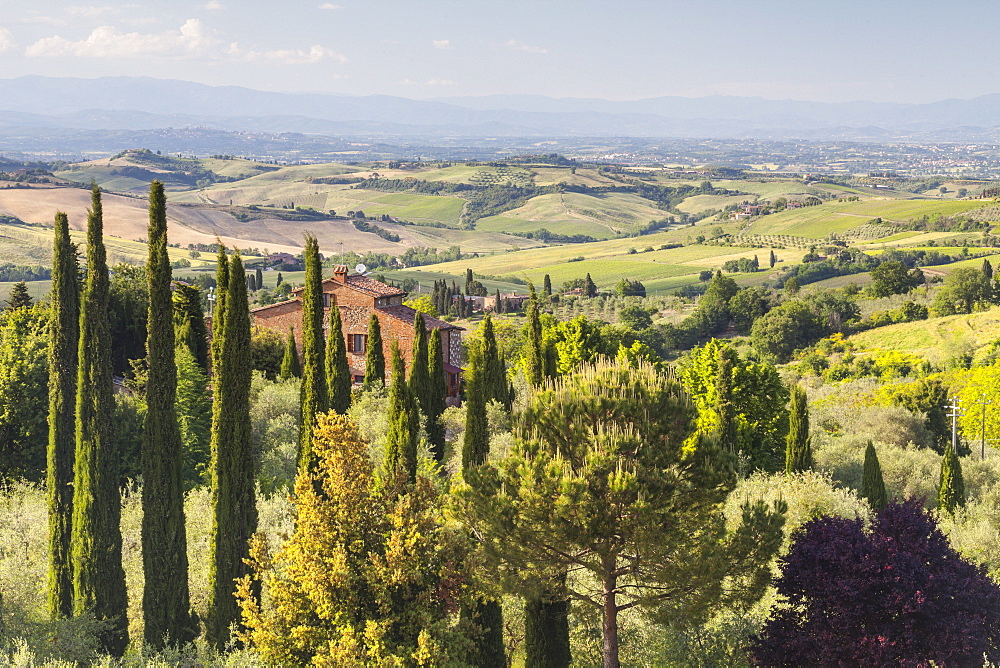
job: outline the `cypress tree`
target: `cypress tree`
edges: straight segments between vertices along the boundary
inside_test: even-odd
[[[29,306],[32,304],[32,300],[27,290],[26,282],[23,280],[14,284],[10,290],[7,302],[10,309],[15,309]]]
[[[499,289],[497,289],[495,295],[495,301],[494,312],[499,314],[504,312],[502,300]]]
[[[385,380],[385,363],[380,324],[376,315],[372,314],[369,321],[365,355],[366,355],[366,368],[364,382],[365,388],[383,387]]]
[[[480,466],[487,461],[490,447],[486,407],[488,390],[487,360],[484,354],[485,338],[471,349],[466,379],[466,428],[464,434],[462,453],[463,476],[470,480],[469,474],[474,467]],[[476,638],[471,664],[478,667],[487,666],[501,668],[506,665],[503,637],[502,611],[498,601],[481,601],[468,610],[463,610],[464,615],[479,625],[483,633]]]
[[[777,258],[773,250],[774,249],[770,250],[769,262],[769,266],[772,268],[775,266]]]
[[[263,288],[263,276],[261,268],[258,266],[255,270],[255,281],[256,289],[259,290]]]
[[[800,386],[796,385],[791,388],[791,395],[789,421],[789,430],[786,441],[786,455],[785,470],[787,475],[812,469],[811,437],[809,435],[809,420],[806,393]]]
[[[482,352],[482,380],[480,387],[484,402],[497,401],[501,403],[508,412],[511,410],[514,398],[512,389],[508,380],[506,365],[501,357],[497,343],[491,317],[487,315],[483,321]]]
[[[290,326],[288,336],[286,340],[283,357],[280,368],[279,375],[282,380],[287,380],[293,377],[301,377],[302,373],[294,333],[294,327]]]
[[[162,182],[152,181],[150,189],[147,276],[149,292],[149,307],[147,325],[147,354],[148,376],[146,391],[147,408],[144,427],[142,451],[142,546],[144,581],[143,597],[144,639],[147,644],[159,648],[167,644],[186,644],[197,636],[197,624],[190,611],[187,550],[181,469],[181,440],[175,408],[177,382],[171,289],[171,267],[167,252],[166,202]]]
[[[394,342],[392,348],[391,366],[392,372],[388,406],[388,423],[386,439],[385,477],[387,481],[405,482],[411,484],[416,481],[419,420],[416,403],[407,385],[405,375],[405,364],[398,347]]]
[[[429,341],[428,379],[430,389],[427,405],[427,437],[436,461],[443,464],[445,451],[445,427],[439,420],[447,407],[446,401],[448,392],[447,381],[445,376],[443,343],[440,330],[436,328],[431,330]]]
[[[347,357],[346,345],[343,333],[339,307],[334,303],[330,308],[326,358],[326,371],[331,409],[340,414],[345,414],[350,405],[351,401],[352,379]]]
[[[229,639],[229,626],[239,621],[240,616],[235,597],[235,580],[247,574],[248,541],[258,527],[255,493],[255,464],[250,431],[249,400],[251,374],[249,309],[245,284],[239,277],[245,274],[241,257],[235,253],[229,263],[221,329],[215,329],[213,347],[213,367],[216,371],[213,380],[212,453],[211,470],[213,522],[210,537],[210,587],[206,627],[206,639],[220,651]]]
[[[861,492],[861,496],[868,501],[873,510],[878,511],[884,509],[888,502],[887,494],[878,458],[872,442],[868,441],[865,453]]]
[[[467,268],[466,271],[465,281],[465,285],[464,290],[466,294],[469,294],[471,290],[474,277],[473,273],[471,268]]]
[[[278,271],[275,286],[276,289],[281,284],[283,280],[282,273]]]
[[[593,281],[589,272],[588,272],[586,276],[585,282],[585,286],[584,290],[587,297],[593,297],[597,296],[598,292],[597,286]]]
[[[553,668],[568,668],[571,662],[571,649],[569,641],[568,613],[570,604],[569,600],[548,601],[541,599],[526,599],[525,604],[525,632],[524,641],[526,666],[545,666]]]
[[[229,282],[229,266],[225,248],[217,238],[218,251],[217,256],[216,287],[214,294],[214,301],[212,313],[212,328],[213,332],[210,349],[211,354],[212,372],[213,377],[219,373],[218,365],[222,357],[221,346],[224,341],[224,337],[220,335],[224,328],[225,308]]]
[[[180,342],[184,343],[191,351],[196,361],[203,370],[208,371],[210,367],[210,359],[207,329],[205,323],[205,315],[201,305],[201,292],[197,287],[178,284],[174,287],[173,300],[175,334]]]
[[[99,638],[102,650],[114,656],[122,656],[128,643],[127,596],[122,557],[122,537],[120,529],[121,499],[119,488],[119,455],[111,430],[111,419],[114,408],[108,311],[109,276],[103,239],[103,221],[100,189],[95,183],[92,188],[91,208],[88,215],[87,248],[87,277],[81,303],[75,426],[76,438],[72,527],[72,560],[74,595],[74,614],[79,615],[89,612],[109,624]]]
[[[316,415],[329,410],[329,397],[326,377],[325,346],[323,328],[323,309],[322,272],[317,238],[307,233],[305,241],[305,286],[301,294],[302,304],[302,381],[300,391],[300,421],[299,466],[305,466],[310,461],[313,431],[316,421]]]
[[[71,535],[77,367],[79,348],[80,281],[76,245],[70,241],[67,214],[58,211],[55,216],[52,272],[50,337],[49,342],[49,402],[46,482],[49,530],[48,608],[52,618],[67,618],[73,615],[73,583],[71,557]]]
[[[544,274],[542,295],[546,301],[551,300],[552,292],[551,278],[550,278],[549,274]]]
[[[545,373],[545,362],[543,354],[542,331],[539,313],[539,307],[533,285],[529,286],[530,296],[527,312],[526,337],[528,342],[526,364],[526,374],[529,384],[533,386],[541,386]]]
[[[429,404],[432,400],[431,395],[432,390],[429,372],[429,362],[428,339],[423,313],[417,312],[414,317],[412,350],[410,368],[409,389],[424,416],[429,415]]]
[[[949,442],[942,459],[938,499],[938,506],[949,512],[954,512],[957,507],[965,506],[965,487],[959,457]]]

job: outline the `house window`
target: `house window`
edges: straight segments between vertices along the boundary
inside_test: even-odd
[[[331,300],[330,299],[331,295],[328,293],[324,293],[323,296],[323,304],[325,308],[329,308],[331,304],[330,305]]]
[[[359,353],[364,353],[366,349],[366,343],[367,335],[363,334],[347,334],[347,344],[348,352]]]

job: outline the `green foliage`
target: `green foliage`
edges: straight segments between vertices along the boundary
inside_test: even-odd
[[[289,332],[284,344],[279,375],[281,380],[287,380],[290,378],[300,378],[302,374],[293,327],[289,327]]]
[[[383,387],[385,382],[385,362],[380,323],[373,313],[369,321],[365,352],[366,362],[364,384],[365,388]]]
[[[255,374],[252,380],[250,418],[254,460],[261,462],[257,478],[261,495],[266,498],[276,495],[283,497],[292,490],[296,473],[299,435],[300,388],[297,380],[278,382],[270,381],[260,374]]]
[[[304,288],[300,296],[302,303],[302,350],[301,418],[299,460],[300,466],[308,466],[310,459],[312,432],[316,414],[329,411],[329,396],[326,374],[325,347],[323,327],[323,314],[322,270],[317,239],[313,234],[306,234],[304,254],[306,267]]]
[[[331,409],[340,414],[345,414],[350,405],[353,381],[347,358],[346,344],[342,329],[340,308],[334,305],[330,307],[329,322],[329,336],[327,341],[326,360],[326,371]]]
[[[405,301],[403,304],[421,313],[435,317],[440,315],[431,297],[426,294],[420,294]]]
[[[22,476],[32,480],[39,480],[45,475],[46,457],[49,367],[48,359],[50,312],[46,304],[0,311],[0,475],[6,480]],[[75,405],[68,410],[69,415],[75,415]],[[76,374],[75,365],[68,373]]]
[[[111,431],[111,419],[114,405],[112,384],[111,341],[108,314],[108,271],[103,240],[103,224],[100,191],[96,184],[92,188],[91,208],[88,217],[87,244],[87,277],[82,299],[76,414],[76,440],[72,529],[72,558],[74,593],[74,614],[93,613],[97,619],[110,622],[101,639],[102,650],[119,657],[128,645],[126,584],[122,565],[121,502],[119,491],[119,457]]]
[[[419,311],[414,318],[413,327],[413,338],[410,367],[409,388],[411,395],[418,404],[423,415],[428,415],[433,391],[430,380],[428,338],[423,316]]]
[[[760,317],[753,323],[750,334],[751,345],[762,355],[779,362],[787,360],[793,351],[807,345],[824,334],[826,329],[820,317],[802,301],[787,301]]]
[[[446,399],[448,391],[444,368],[444,353],[440,330],[435,328],[431,332],[429,340],[429,349],[428,372],[430,390],[426,408],[427,425],[426,429],[428,441],[436,461],[440,463],[444,460],[445,441],[446,433],[441,418],[447,407]]]
[[[253,540],[253,572],[240,580],[239,597],[247,630],[240,637],[258,650],[264,663],[278,665],[463,665],[469,645],[466,635],[471,629],[455,620],[455,606],[467,596],[469,544],[463,529],[446,524],[441,500],[431,481],[422,476],[404,493],[378,485],[367,448],[355,428],[343,415],[319,415],[313,446],[315,466],[299,470],[295,490],[295,531],[272,558],[264,540]],[[261,586],[266,604],[261,604],[253,592]]]
[[[480,466],[457,491],[463,516],[482,535],[487,552],[500,560],[507,576],[527,588],[547,574],[571,567],[589,575],[566,583],[572,597],[604,612],[604,665],[618,665],[617,617],[621,609],[639,605],[661,620],[705,618],[719,603],[750,604],[762,594],[769,578],[768,564],[781,541],[782,506],[746,505],[740,526],[727,532],[722,507],[736,480],[732,459],[709,439],[691,439],[696,429],[696,410],[677,381],[647,365],[632,367],[604,363],[583,367],[535,393],[520,416],[517,439],[509,455],[495,465]],[[641,578],[631,566],[641,553],[643,566]]]
[[[7,305],[9,309],[16,309],[26,307],[32,305],[32,299],[28,293],[26,284],[23,280],[12,285],[7,301]]]
[[[219,276],[226,287],[221,319],[214,331],[213,354],[213,383],[212,458],[211,471],[213,520],[210,544],[210,590],[206,622],[206,637],[211,644],[220,649],[228,642],[230,624],[238,621],[239,616],[234,595],[234,581],[247,573],[248,541],[256,530],[258,519],[255,495],[255,460],[251,441],[249,396],[251,383],[250,352],[250,321],[245,281],[239,279],[245,274],[241,258],[237,253],[229,260],[221,253]]]
[[[149,307],[149,296],[144,267],[119,262],[113,267],[109,285],[108,304],[112,367],[117,375],[125,375],[131,370],[131,361],[146,358],[147,322]]]
[[[184,342],[191,351],[199,365],[207,372],[210,367],[209,344],[204,312],[201,305],[201,292],[197,287],[175,283],[173,294],[174,321],[178,339]]]
[[[974,267],[960,267],[955,269],[946,277],[944,286],[938,291],[932,307],[936,315],[940,316],[961,313],[969,314],[976,310],[983,308],[991,302],[993,297],[993,290],[990,279],[979,269]]]
[[[177,370],[177,397],[175,407],[180,434],[181,448],[181,478],[185,492],[208,482],[209,478],[208,474],[211,455],[211,402],[208,387],[208,377],[187,346],[179,342],[175,354]]]
[[[881,263],[871,270],[872,283],[870,289],[872,296],[877,297],[885,297],[896,294],[903,294],[908,292],[918,285],[921,281],[916,278],[902,262],[892,260]]]
[[[950,444],[946,447],[941,463],[941,469],[940,482],[938,490],[938,506],[949,512],[954,512],[958,508],[965,505],[966,500],[964,483],[961,464],[957,454]]]
[[[506,410],[510,411],[514,402],[513,389],[508,381],[506,364],[501,356],[494,331],[492,318],[488,315],[484,319],[482,326],[481,351],[481,381],[478,387],[483,396],[484,405],[490,401],[496,401],[503,405]]]
[[[185,644],[198,636],[198,624],[190,609],[186,534],[183,508],[182,459],[181,437],[176,410],[177,390],[177,374],[171,289],[171,270],[167,249],[166,199],[161,181],[153,181],[150,188],[148,240],[149,255],[146,267],[149,300],[147,358],[146,410],[142,451],[142,495],[143,517],[142,525],[144,641],[157,649],[170,644]]]
[[[865,451],[864,462],[864,470],[860,493],[861,497],[868,501],[873,510],[877,511],[882,509],[887,505],[888,501],[885,485],[876,451],[871,441],[869,441]]]
[[[69,618],[73,611],[73,600],[71,554],[72,484],[74,453],[76,386],[79,346],[80,283],[76,245],[70,241],[67,214],[60,212],[55,215],[53,254],[52,289],[50,294],[51,316],[49,331],[48,362],[49,427],[46,466],[49,538],[48,610],[51,618]]]
[[[419,414],[416,400],[407,384],[405,376],[405,365],[398,347],[394,342],[392,350],[392,372],[387,413],[388,425],[386,436],[386,454],[384,468],[384,479],[389,483],[412,483],[416,482],[419,429]]]
[[[468,365],[465,377],[465,396],[466,419],[462,450],[462,473],[468,475],[473,468],[483,465],[488,459],[490,444],[487,415],[488,391],[483,345],[477,345],[470,351]]]
[[[774,472],[782,469],[784,464],[785,438],[788,428],[788,391],[771,364],[743,359],[733,353],[729,367],[732,379],[728,386],[731,390],[733,448],[752,467]],[[720,358],[725,350],[730,350],[727,344],[713,340],[703,347],[695,349],[678,363],[678,375],[698,409],[697,425],[699,433],[707,435],[719,432],[724,426],[719,410],[720,404],[718,374]]]
[[[280,377],[281,367],[284,360],[287,344],[286,339],[273,329],[257,324],[251,326],[251,365],[253,370],[263,372],[270,380]]]
[[[524,357],[525,367],[525,374],[530,385],[535,386],[541,385],[545,374],[545,365],[543,353],[542,327],[540,318],[538,301],[533,286],[529,286],[531,296],[527,309],[527,317],[525,325],[525,334],[526,344]]]
[[[785,461],[785,474],[797,473],[811,469],[813,465],[813,461],[811,449],[811,438],[809,434],[809,415],[806,392],[802,387],[796,384],[791,388],[788,432],[786,440]]]

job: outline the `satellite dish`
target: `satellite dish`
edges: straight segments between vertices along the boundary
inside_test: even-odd
[[[358,264],[355,268],[356,272],[363,275],[367,270],[367,269],[366,265],[362,264]]]

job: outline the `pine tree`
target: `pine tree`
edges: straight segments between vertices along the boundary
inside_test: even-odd
[[[147,276],[149,292],[149,308],[147,324],[147,355],[148,377],[146,389],[147,408],[143,433],[142,456],[142,546],[144,581],[143,596],[144,638],[147,644],[159,648],[167,644],[186,644],[198,635],[197,623],[190,610],[186,532],[183,504],[184,496],[181,474],[181,442],[175,406],[177,382],[171,289],[171,267],[167,251],[166,201],[162,182],[152,181],[150,189]]]
[[[552,288],[551,279],[549,274],[544,274],[542,296],[546,302],[550,301],[552,296]]]
[[[795,473],[810,470],[813,465],[811,449],[811,438],[809,434],[809,419],[806,393],[800,386],[796,385],[791,388],[789,420],[789,429],[786,444],[786,459],[785,468],[786,474]]]
[[[410,484],[416,481],[419,420],[416,403],[406,383],[404,362],[398,347],[394,342],[392,349],[391,366],[392,372],[387,413],[388,422],[386,441],[385,479],[389,481],[404,482]]]
[[[213,522],[210,537],[210,587],[205,636],[213,646],[222,650],[229,638],[229,627],[240,619],[235,597],[235,580],[247,574],[248,541],[258,527],[255,492],[255,462],[250,431],[249,398],[251,376],[249,307],[244,282],[238,278],[245,272],[239,254],[234,254],[228,265],[228,279],[222,279],[227,288],[221,328],[214,331],[213,385],[212,456],[211,470]]]
[[[529,286],[530,296],[527,315],[526,329],[527,347],[526,370],[527,380],[531,386],[540,386],[545,376],[545,362],[543,353],[542,330],[539,313],[539,306],[533,286]]]
[[[382,340],[380,324],[376,315],[372,314],[369,321],[365,355],[366,355],[366,368],[364,382],[365,388],[383,387],[385,380],[385,361]]]
[[[30,306],[32,303],[32,299],[28,293],[25,281],[20,281],[12,286],[7,300],[8,308],[15,309]]]
[[[444,355],[442,339],[440,330],[436,328],[431,331],[429,343],[428,377],[430,390],[427,405],[427,438],[436,461],[443,464],[444,456],[446,435],[444,425],[439,421],[447,406],[446,401],[448,390],[444,367]]]
[[[210,367],[210,358],[207,329],[205,323],[205,316],[201,304],[201,292],[197,287],[178,284],[174,286],[173,299],[175,336],[190,349],[197,363],[207,372]]]
[[[302,304],[302,369],[299,456],[299,466],[309,465],[313,428],[318,414],[329,410],[329,397],[326,377],[325,346],[323,328],[323,314],[322,270],[317,238],[307,233],[305,243],[305,286],[301,294]]]
[[[279,372],[279,376],[283,381],[293,377],[297,378],[302,376],[301,367],[297,350],[297,346],[294,335],[294,327],[290,326],[288,336],[285,343],[284,352]]]
[[[480,389],[484,396],[484,402],[497,401],[501,403],[507,411],[511,410],[514,398],[512,388],[508,380],[506,365],[500,354],[495,335],[492,320],[488,314],[483,321],[482,352],[482,381]]]
[[[733,398],[733,358],[737,355],[730,346],[719,346],[716,363],[715,404],[715,411],[719,421],[718,428],[718,437],[721,444],[732,452],[738,451],[738,433],[736,421],[736,410]]]
[[[71,557],[71,533],[77,367],[79,341],[80,284],[76,245],[70,241],[67,215],[59,211],[55,216],[52,272],[50,341],[49,348],[49,426],[46,477],[49,529],[48,609],[52,618],[67,618],[73,615],[73,583]]]
[[[866,499],[873,510],[879,511],[885,508],[888,503],[887,494],[877,454],[871,441],[868,441],[865,453],[861,493],[862,498]]]
[[[428,337],[424,319],[422,313],[417,312],[414,318],[412,351],[410,366],[409,389],[424,416],[429,416],[429,405],[432,400],[432,390],[429,369]]]
[[[342,330],[342,324],[339,306],[332,304],[330,310],[326,357],[326,371],[331,409],[340,414],[345,414],[351,403],[352,379],[347,356],[345,339]]]
[[[938,506],[949,512],[954,512],[957,508],[965,505],[965,489],[960,460],[951,444],[947,445],[942,459],[940,479],[938,494]]]
[[[109,277],[103,238],[103,221],[100,189],[95,183],[92,188],[91,208],[88,215],[87,246],[87,275],[81,306],[76,405],[76,440],[72,529],[72,560],[75,614],[93,613],[97,619],[106,620],[108,625],[99,640],[102,650],[114,656],[122,656],[128,643],[127,596],[122,558],[122,537],[120,529],[121,501],[119,490],[119,455],[111,430],[111,419],[114,408],[108,310]]]

